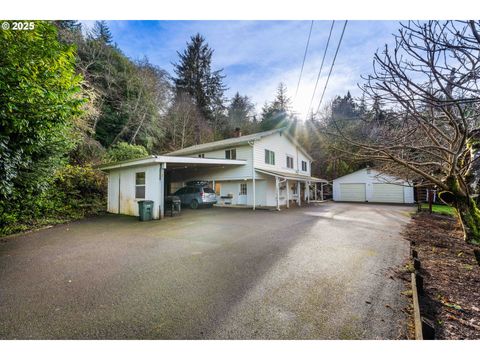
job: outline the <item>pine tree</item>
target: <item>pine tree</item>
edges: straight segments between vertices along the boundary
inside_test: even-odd
[[[254,105],[251,101],[248,96],[241,96],[238,91],[231,100],[230,104],[228,108],[228,128],[226,129],[230,134],[233,129],[238,127],[244,132],[248,130],[251,126],[251,119],[253,115],[254,109]]]
[[[81,23],[76,20],[58,20],[54,21],[54,23],[59,29],[64,30],[77,31],[81,30],[82,26]]]
[[[271,104],[266,103],[262,109],[262,117],[261,121],[260,126],[262,130],[269,130],[280,127],[284,127],[290,125],[291,121],[290,105],[291,101],[287,94],[287,90],[286,86],[281,82],[277,88],[276,96],[274,100]]]
[[[206,42],[204,37],[199,34],[195,34],[191,39],[183,53],[177,52],[180,59],[178,63],[174,63],[174,70],[177,77],[174,79],[176,92],[177,97],[183,94],[188,94],[192,99],[200,112],[202,118],[198,117],[195,126],[195,142],[200,144],[201,138],[200,138],[202,122],[210,126],[215,131],[225,114],[224,97],[224,92],[226,89],[223,83],[224,76],[222,74],[222,70],[212,71],[211,66],[213,51]]]
[[[273,103],[273,107],[277,110],[284,113],[288,113],[290,109],[291,100],[290,99],[287,95],[287,89],[284,83],[281,82],[278,86],[277,89],[276,97]]]
[[[107,44],[111,44],[113,39],[113,37],[109,28],[106,21],[104,20],[100,20],[102,21],[96,21],[92,30],[92,37],[95,39],[100,40]]]

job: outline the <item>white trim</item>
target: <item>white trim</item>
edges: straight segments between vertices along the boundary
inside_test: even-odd
[[[216,159],[206,158],[190,157],[168,156],[150,156],[152,157],[131,160],[107,164],[99,166],[98,165],[98,169],[105,171],[119,168],[123,168],[136,166],[153,164],[160,163],[180,163],[185,164],[226,165],[246,165],[248,161],[244,160]]]
[[[307,175],[295,174],[289,174],[273,171],[266,170],[258,168],[255,168],[256,171],[272,176],[290,180],[299,181],[307,181],[323,183],[328,183],[328,181],[323,179],[312,177]]]

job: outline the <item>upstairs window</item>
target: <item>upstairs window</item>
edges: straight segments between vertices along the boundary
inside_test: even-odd
[[[229,149],[225,151],[225,158],[228,159],[236,159],[236,149]]]
[[[306,173],[307,169],[307,162],[302,160],[302,171],[305,171]]]
[[[137,174],[136,172],[135,183],[135,198],[138,199],[145,199],[145,172],[138,172]]]
[[[287,155],[286,158],[286,164],[287,168],[292,169],[293,169],[294,165],[293,167],[293,159],[294,161],[293,157]]]
[[[265,162],[266,164],[275,165],[275,153],[272,151],[265,149]]]

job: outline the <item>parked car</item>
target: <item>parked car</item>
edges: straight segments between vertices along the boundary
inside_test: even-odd
[[[215,191],[207,186],[195,184],[196,185],[189,185],[181,188],[174,193],[174,195],[179,197],[181,201],[182,206],[190,206],[190,208],[195,209],[202,205],[210,207],[217,203]]]

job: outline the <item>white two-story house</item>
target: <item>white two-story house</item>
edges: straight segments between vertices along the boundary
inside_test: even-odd
[[[154,217],[158,218],[163,216],[163,202],[164,196],[172,193],[189,181],[200,180],[209,182],[215,191],[219,204],[250,207],[254,209],[258,207],[289,207],[293,202],[297,205],[320,198],[322,185],[328,182],[311,176],[311,157],[295,139],[284,128],[244,136],[240,136],[213,142],[201,144],[175,151],[163,156],[153,156],[147,158],[106,165],[99,168],[109,173],[108,212],[138,215],[136,202],[145,199],[152,200],[156,203]]]

